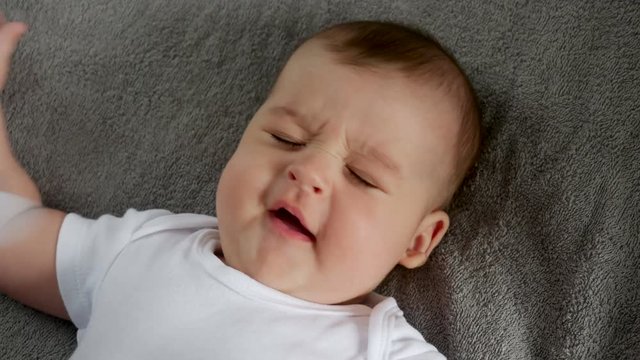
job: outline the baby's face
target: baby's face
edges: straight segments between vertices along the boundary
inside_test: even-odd
[[[455,104],[437,89],[410,81],[391,71],[372,71],[338,64],[320,45],[308,43],[296,52],[286,65],[269,97],[254,116],[221,177],[217,193],[217,206],[222,250],[227,264],[268,286],[299,298],[319,303],[332,304],[357,301],[376,287],[397,263],[413,268],[424,261],[448,226],[446,214],[434,208],[446,184],[453,160],[454,138],[458,124]]]

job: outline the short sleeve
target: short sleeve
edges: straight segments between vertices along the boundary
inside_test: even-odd
[[[389,359],[394,360],[446,360],[445,356],[440,353],[434,346],[426,342],[421,334],[407,322],[403,316],[396,316],[394,323],[394,327]]]
[[[69,214],[65,217],[59,233],[56,254],[56,270],[58,283],[64,304],[72,321],[78,329],[84,329],[87,325],[91,314],[93,298],[95,293],[109,269],[120,253],[133,238],[134,233],[152,220],[170,214],[168,210],[156,210],[138,211],[130,209],[121,217],[110,215],[104,215],[95,220],[82,217],[76,214]]]
[[[368,359],[373,360],[446,360],[445,356],[440,353],[434,346],[425,341],[424,337],[404,319],[403,313],[398,307],[395,299],[389,297],[377,304],[374,308],[370,317],[369,330],[369,334]]]

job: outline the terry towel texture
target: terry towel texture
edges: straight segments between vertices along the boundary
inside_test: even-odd
[[[435,34],[458,58],[477,89],[482,102],[486,142],[477,170],[452,206],[452,230],[426,266],[416,271],[395,270],[378,290],[395,297],[408,318],[430,342],[451,359],[637,359],[640,346],[640,3],[633,1],[444,1],[420,0],[380,1],[138,0],[61,0],[57,1],[5,0],[0,3],[8,18],[27,21],[31,27],[15,55],[8,86],[3,95],[10,134],[17,155],[39,185],[47,205],[93,217],[106,213],[123,214],[127,208],[156,208],[213,214],[216,180],[252,114],[264,98],[280,67],[298,41],[328,24],[357,19],[385,19],[413,25]],[[47,317],[0,296],[0,359],[65,359],[74,347],[74,329],[70,324]]]

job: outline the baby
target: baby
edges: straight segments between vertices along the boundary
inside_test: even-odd
[[[471,85],[453,58],[433,39],[397,24],[372,22],[356,22],[332,26],[302,43],[288,60],[264,104],[258,109],[222,174],[216,194],[217,217],[193,214],[174,214],[165,210],[128,211],[121,217],[105,215],[95,220],[43,207],[38,190],[11,153],[3,117],[0,122],[0,291],[41,311],[72,321],[78,327],[78,345],[72,359],[445,359],[442,355],[408,324],[393,298],[376,294],[374,290],[397,263],[410,269],[422,266],[449,228],[449,216],[443,211],[477,157],[480,139],[479,112]],[[0,29],[0,86],[4,85],[10,58],[26,25],[6,22]]]

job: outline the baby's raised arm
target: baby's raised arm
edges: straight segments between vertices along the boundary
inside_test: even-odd
[[[3,111],[0,106],[0,293],[4,293],[29,306],[58,317],[69,319],[59,291],[56,275],[55,257],[58,234],[65,214],[60,211],[43,207],[38,188],[13,155],[10,145]],[[0,92],[3,88],[9,72],[11,58],[20,38],[26,30],[26,25],[15,22],[6,22],[0,13]]]

